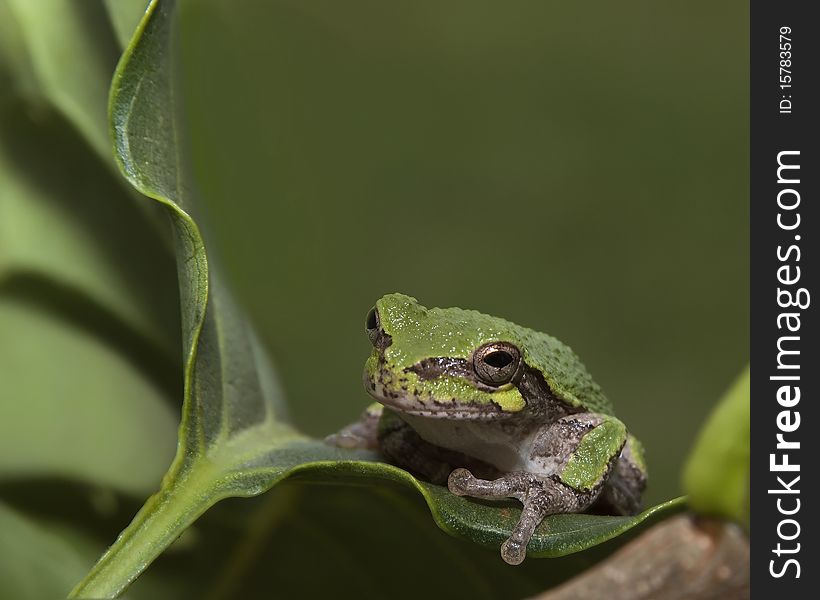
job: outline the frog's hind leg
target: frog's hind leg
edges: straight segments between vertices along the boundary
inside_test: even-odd
[[[510,537],[502,544],[501,553],[504,560],[510,564],[519,564],[525,559],[526,547],[536,528],[545,517],[550,514],[582,512],[589,508],[600,494],[626,442],[626,429],[616,418],[590,413],[565,416],[548,426],[537,436],[532,447],[530,461],[533,472],[519,471],[507,473],[494,480],[479,479],[466,469],[457,469],[450,474],[447,487],[456,495],[484,498],[516,498],[523,503],[522,514]]]

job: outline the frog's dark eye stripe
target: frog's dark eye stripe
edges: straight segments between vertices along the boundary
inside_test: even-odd
[[[405,369],[405,372],[413,372],[422,380],[428,381],[437,379],[445,375],[456,377],[472,379],[472,370],[468,361],[464,359],[445,357],[432,357],[423,359],[414,365]]]
[[[511,381],[517,376],[521,374],[522,368],[521,353],[517,347],[507,342],[491,342],[480,347],[473,353],[473,368],[477,377],[485,384],[493,386],[503,385]]]

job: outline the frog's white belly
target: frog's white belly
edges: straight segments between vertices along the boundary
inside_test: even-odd
[[[434,419],[406,414],[400,414],[401,418],[406,422],[426,441],[434,445],[457,451],[479,459],[505,472],[524,470],[533,472],[533,463],[530,457],[530,452],[533,440],[540,427],[500,427],[498,422],[489,421]],[[542,471],[544,467],[534,470]]]

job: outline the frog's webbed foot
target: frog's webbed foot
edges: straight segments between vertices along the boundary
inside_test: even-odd
[[[515,498],[524,503],[521,516],[511,535],[501,546],[501,554],[506,563],[514,565],[520,564],[526,556],[526,547],[536,528],[547,515],[558,513],[582,511],[592,500],[590,494],[575,490],[550,477],[544,477],[521,471],[508,473],[495,480],[485,480],[476,478],[466,469],[456,469],[449,475],[448,488],[455,495],[482,498]]]
[[[515,498],[521,501],[524,506],[519,520],[511,535],[501,546],[501,554],[505,562],[514,565],[520,564],[525,558],[527,545],[536,528],[547,514],[550,514],[550,499],[545,485],[546,481],[526,472],[512,472],[494,480],[485,480],[474,477],[470,471],[464,468],[453,470],[448,480],[448,488],[454,495],[484,498]]]

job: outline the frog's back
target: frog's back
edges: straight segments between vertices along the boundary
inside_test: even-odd
[[[567,345],[550,335],[520,326],[516,326],[517,333],[520,337],[520,346],[523,351],[525,361],[529,366],[539,370],[555,395],[572,406],[582,407],[590,411],[614,416],[612,405],[579,358]]]

